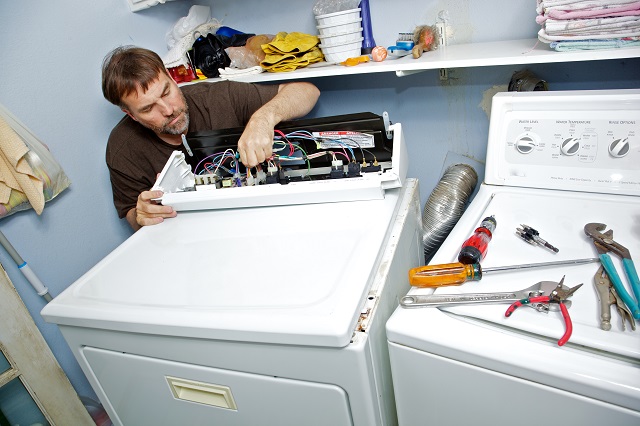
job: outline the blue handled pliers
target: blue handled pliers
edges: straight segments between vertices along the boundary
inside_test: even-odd
[[[586,235],[593,239],[602,264],[618,295],[629,309],[633,318],[640,319],[640,308],[638,304],[640,300],[640,280],[629,251],[628,249],[613,240],[613,232],[611,229],[603,233],[607,226],[601,223],[587,223],[584,228]],[[610,252],[614,253],[622,259],[623,267],[630,283],[635,299],[627,292],[622,282],[608,253]]]

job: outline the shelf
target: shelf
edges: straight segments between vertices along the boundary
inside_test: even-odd
[[[128,0],[129,5],[131,12],[136,12],[154,6],[158,4],[164,4],[167,0]]]
[[[382,62],[371,62],[351,67],[347,67],[336,64],[320,63],[290,72],[256,74],[234,79],[235,81],[250,82],[264,82],[294,80],[304,80],[322,77],[386,72],[395,72],[399,77],[431,69],[439,69],[490,66],[530,64],[587,61],[631,58],[640,57],[640,48],[625,48],[601,50],[586,50],[570,52],[558,52],[536,39],[515,40],[465,44],[445,46],[433,51],[424,53],[420,59],[414,59],[409,55],[399,59],[387,59]],[[200,82],[211,82],[222,81],[218,77]]]

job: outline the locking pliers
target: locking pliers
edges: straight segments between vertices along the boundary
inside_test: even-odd
[[[593,239],[594,243],[599,255],[604,271],[610,279],[617,294],[622,301],[628,308],[633,318],[640,319],[640,309],[638,305],[638,300],[640,300],[640,281],[632,259],[628,249],[613,240],[613,230],[610,229],[604,233],[600,232],[606,229],[607,225],[600,223],[587,223],[584,228],[586,235]],[[614,253],[622,259],[623,267],[628,278],[635,296],[635,300],[626,290],[619,276],[608,252]],[[594,277],[597,281],[598,276]]]

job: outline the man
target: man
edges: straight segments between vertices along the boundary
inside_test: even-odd
[[[173,150],[183,150],[181,135],[191,132],[245,126],[244,131],[238,143],[239,160],[247,167],[253,167],[271,157],[274,126],[280,122],[304,116],[313,108],[319,96],[319,90],[311,83],[299,82],[276,85],[259,85],[226,81],[222,82],[193,84],[180,88],[169,75],[160,57],[152,51],[132,46],[123,46],[115,49],[105,57],[102,68],[102,88],[104,97],[127,114],[112,130],[107,144],[106,159],[109,169],[115,206],[120,218],[125,217],[133,229],[160,223],[166,218],[175,217],[176,213],[171,207],[156,204],[152,200],[161,196],[162,191],[149,191]]]

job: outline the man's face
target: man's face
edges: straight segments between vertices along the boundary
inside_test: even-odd
[[[188,108],[182,92],[172,78],[165,73],[161,73],[155,81],[150,84],[146,92],[140,88],[135,92],[124,97],[123,101],[126,106],[123,111],[136,121],[157,133],[164,134],[179,135],[187,132],[189,123]]]

